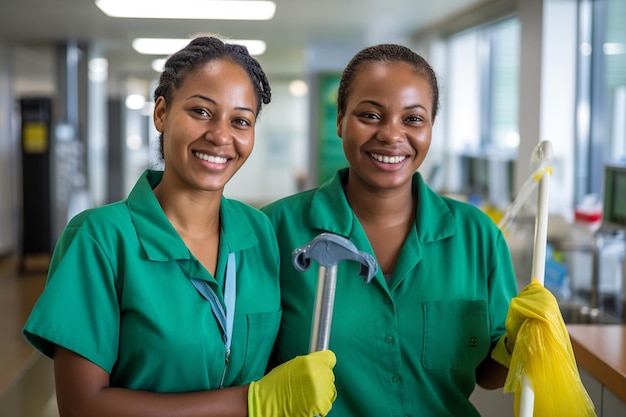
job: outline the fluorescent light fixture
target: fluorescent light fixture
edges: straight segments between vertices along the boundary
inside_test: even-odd
[[[135,38],[132,43],[133,48],[138,52],[142,54],[153,55],[170,55],[186,46],[192,39],[158,38]],[[251,55],[260,55],[264,53],[266,49],[266,45],[264,41],[258,40],[234,40],[224,39],[224,43],[239,44],[245,46]]]
[[[168,58],[155,58],[151,63],[151,68],[156,72],[161,72],[164,70],[164,66],[167,59]]]
[[[109,16],[113,17],[134,18],[186,19],[244,20],[268,20],[273,18],[276,7],[274,1],[250,1],[228,0],[102,0],[95,0],[96,6]]]
[[[108,76],[108,62],[105,58],[101,58],[92,58],[88,63],[88,77],[90,81],[99,82],[105,81]]]
[[[126,97],[125,104],[127,108],[133,110],[137,110],[142,109],[146,102],[145,97],[139,94],[131,94]]]
[[[622,55],[626,53],[626,49],[624,44],[622,43],[605,43],[603,46],[603,52],[607,55]]]

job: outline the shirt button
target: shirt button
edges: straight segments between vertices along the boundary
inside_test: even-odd
[[[384,339],[387,344],[393,344],[395,339],[394,338],[393,336],[386,336],[385,339]]]
[[[393,375],[391,379],[393,383],[400,383],[401,381],[401,377],[397,375]]]
[[[384,299],[384,303],[386,304],[390,304],[391,303],[391,299],[389,297],[385,297]]]

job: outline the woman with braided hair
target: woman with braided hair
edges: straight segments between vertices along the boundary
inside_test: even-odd
[[[278,367],[264,376],[281,318],[278,247],[272,227],[266,216],[256,209],[223,196],[223,188],[249,157],[253,147],[255,124],[262,106],[270,102],[271,90],[262,68],[243,46],[226,43],[212,36],[198,37],[168,59],[155,92],[154,124],[160,136],[163,171],[146,170],[125,200],[80,213],[69,222],[56,245],[46,286],[24,327],[24,336],[33,346],[54,360],[56,391],[60,416],[120,417],[199,416],[301,416],[326,415],[336,395],[333,371],[335,356],[330,350],[301,356]]]

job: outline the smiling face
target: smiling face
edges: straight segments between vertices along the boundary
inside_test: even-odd
[[[219,59],[211,61],[186,77],[179,89],[173,89],[170,102],[160,95],[155,104],[154,117],[155,128],[163,134],[163,152],[165,164],[163,179],[178,187],[208,191],[222,191],[225,185],[241,167],[252,152],[254,141],[254,130],[257,111],[257,102],[254,89],[249,76],[243,68],[231,61]]]
[[[360,67],[352,82],[345,103],[345,111],[339,113],[337,121],[337,132],[342,139],[344,152],[350,166],[349,187],[355,186],[378,190],[388,190],[406,187],[410,189],[412,176],[422,164],[430,146],[433,122],[433,102],[431,84],[410,65],[404,62],[374,61]]]

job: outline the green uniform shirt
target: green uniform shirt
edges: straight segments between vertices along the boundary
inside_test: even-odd
[[[380,270],[369,285],[358,275],[359,263],[345,260],[338,265],[336,294],[329,348],[338,356],[335,371],[338,396],[328,417],[479,416],[468,398],[475,387],[475,368],[488,356],[492,346],[504,332],[504,323],[510,300],[518,291],[509,252],[503,234],[486,215],[473,206],[440,196],[431,191],[416,172],[412,190],[418,197],[416,221],[403,246],[393,274],[388,285]],[[373,251],[362,227],[347,203],[342,186],[347,178],[347,170],[342,170],[330,181],[319,188],[288,197],[263,208],[274,225],[280,246],[283,317],[276,347],[277,359],[282,362],[308,351],[319,267],[314,261],[305,273],[295,271],[290,255],[294,249],[308,243],[321,232],[328,232],[347,237],[358,249],[373,255]]]
[[[71,220],[57,243],[50,267],[47,284],[24,328],[25,338],[45,355],[52,356],[54,345],[60,345],[88,359],[110,373],[112,386],[161,392],[186,392],[219,388],[223,377],[223,386],[242,385],[263,376],[279,325],[281,314],[278,276],[279,264],[276,240],[270,223],[261,212],[240,202],[222,198],[220,211],[221,225],[219,255],[215,277],[211,276],[190,252],[163,212],[152,190],[161,180],[162,172],[148,171],[139,180],[127,200],[83,212]],[[227,367],[223,335],[209,303],[195,288],[188,277],[204,279],[223,300],[223,287],[228,253],[235,253],[237,289],[231,352]]]

